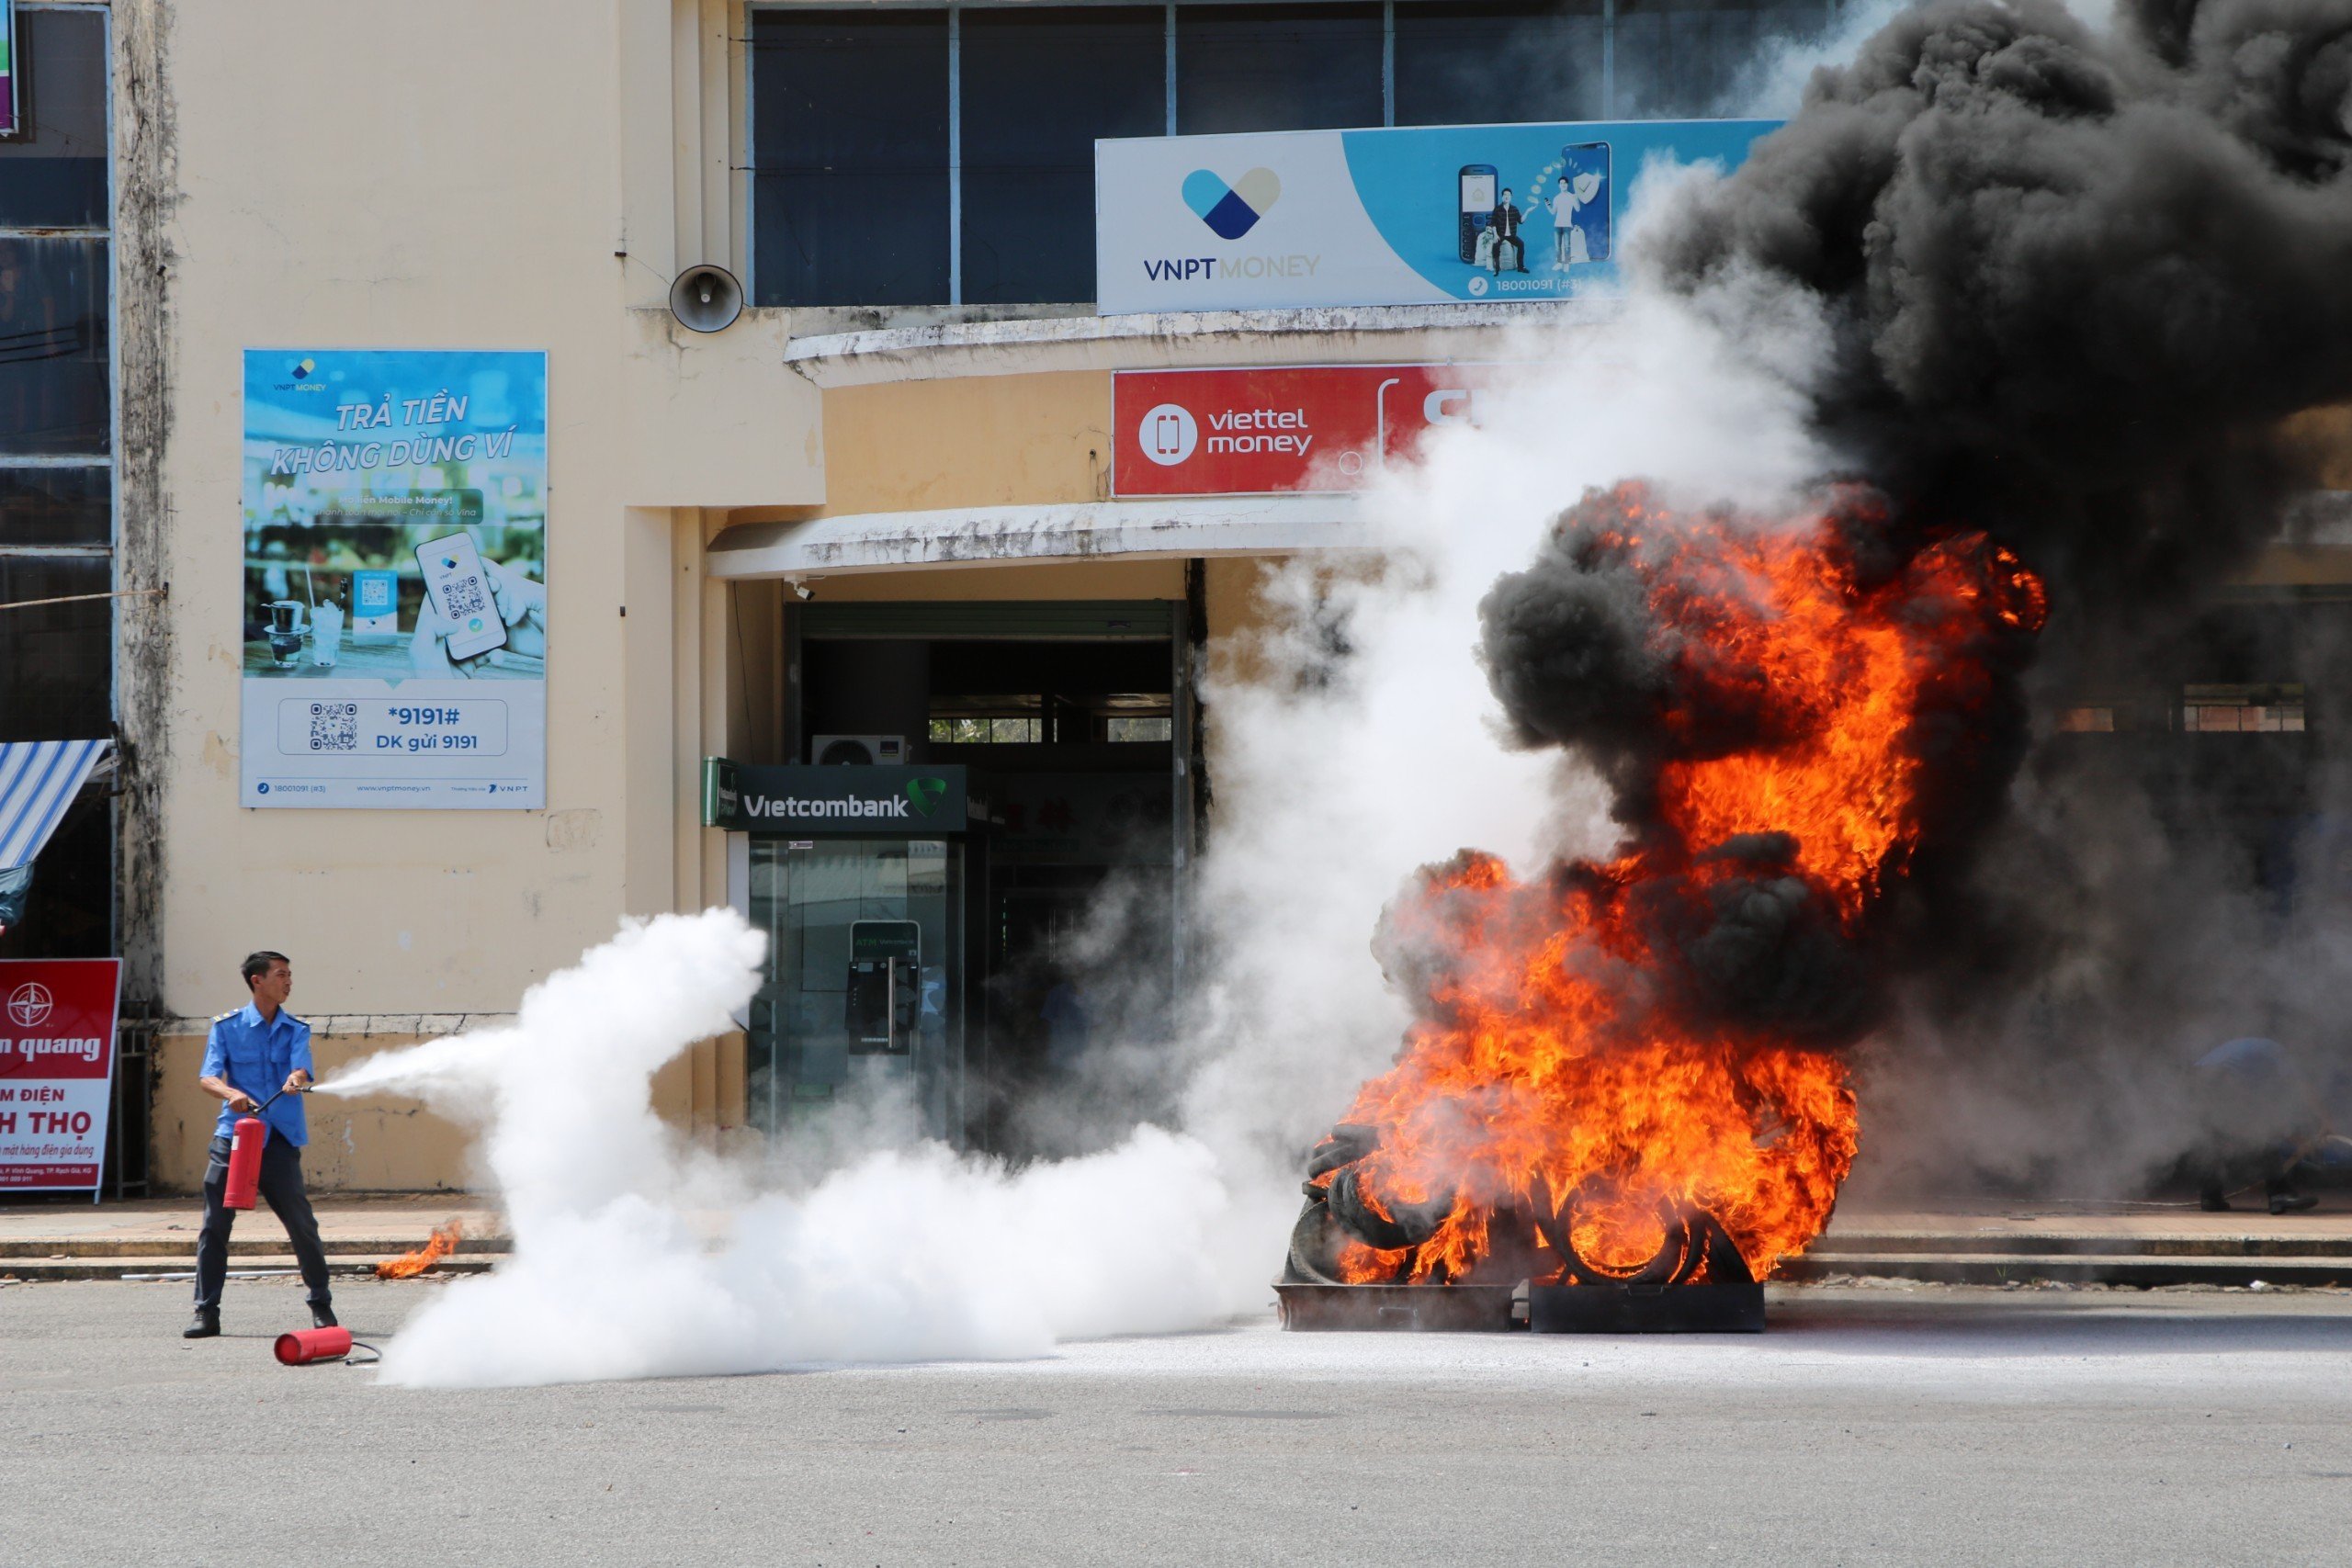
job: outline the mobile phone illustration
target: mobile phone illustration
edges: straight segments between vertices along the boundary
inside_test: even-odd
[[[1499,170],[1494,165],[1475,164],[1461,167],[1458,177],[1458,258],[1464,264],[1478,265],[1478,242],[1481,231],[1488,225],[1496,202]]]
[[[1570,232],[1571,262],[1604,262],[1610,259],[1611,237],[1611,153],[1609,142],[1570,144],[1562,149],[1562,177],[1567,181],[1575,205]]]
[[[1155,418],[1153,436],[1155,452],[1163,457],[1171,460],[1182,455],[1183,450],[1182,421],[1174,413],[1160,413]]]
[[[504,624],[495,606],[493,592],[471,536],[459,533],[418,544],[414,550],[429,600],[451,629],[447,640],[447,652],[452,660],[464,660],[503,646],[508,639]]]

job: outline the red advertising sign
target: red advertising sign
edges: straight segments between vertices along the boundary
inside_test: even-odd
[[[1391,462],[1410,458],[1429,431],[1442,424],[1472,423],[1482,390],[1497,378],[1497,366],[1423,366],[1393,367],[1323,366],[1240,369],[1118,372],[1114,376],[1114,494],[1120,497],[1242,494],[1361,489]]]
[[[0,960],[0,1190],[95,1190],[99,1186],[114,1069],[119,960]]]

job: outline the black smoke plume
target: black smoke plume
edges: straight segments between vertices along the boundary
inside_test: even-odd
[[[1965,764],[1938,773],[1944,823],[1869,965],[1797,921],[1804,942],[1750,939],[1735,921],[1686,933],[1685,952],[1722,955],[1724,997],[1770,1012],[1787,994],[1839,995],[1783,969],[1801,959],[1864,997],[1889,976],[1905,976],[1891,1117],[1939,1179],[2131,1184],[2174,1149],[2184,1062],[2231,1034],[2278,1033],[2327,1064],[2352,1062],[2338,1005],[2352,961],[2329,922],[2345,905],[2309,874],[2330,784],[2352,777],[2329,722],[2352,717],[2325,684],[2345,672],[2352,615],[2229,602],[2225,582],[2281,531],[2330,458],[2305,414],[2352,400],[2352,0],[2126,0],[2102,30],[2048,0],[1935,0],[1898,15],[1849,64],[1815,73],[1800,112],[1727,177],[1684,192],[1644,233],[1636,271],[1742,340],[1757,321],[1812,323],[1825,348],[1796,376],[1815,435],[1888,504],[1846,520],[1857,559],[1900,562],[1935,532],[1981,528],[2011,547],[2050,583],[2052,618],[2031,676],[2011,670]],[[1617,563],[1570,513],[1532,570],[1503,580],[1482,609],[1489,676],[1521,743],[1566,746],[1600,766],[1638,834],[1644,774],[1674,748],[1747,743],[1735,671],[1697,737],[1663,735],[1653,722],[1681,655],[1648,634]],[[2173,730],[2187,682],[2307,684],[2311,730],[2229,750]],[[2052,734],[2055,709],[2107,697],[2121,735]],[[1763,865],[1733,913],[1770,922],[1773,880]],[[1830,1037],[1881,1021],[1875,1004],[1822,1015]],[[2042,722],[2028,749],[2028,700]]]
[[[2050,0],[1939,0],[1899,15],[1848,66],[1816,72],[1799,115],[1757,146],[1747,163],[1653,228],[1642,262],[1650,278],[1716,310],[1819,312],[1831,345],[1809,395],[1818,433],[1915,515],[1985,528],[2023,552],[2060,594],[2093,607],[2174,597],[2235,564],[2276,530],[2280,499],[2307,481],[2313,455],[2280,428],[2288,417],[2352,394],[2352,0],[2130,0],[2102,33]]]

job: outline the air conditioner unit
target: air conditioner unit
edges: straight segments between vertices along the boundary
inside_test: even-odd
[[[811,739],[809,754],[812,762],[821,765],[900,765],[908,762],[905,737],[898,735],[818,735]]]

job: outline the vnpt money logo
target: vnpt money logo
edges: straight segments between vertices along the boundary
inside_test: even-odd
[[[1184,179],[1181,192],[1188,207],[1216,235],[1229,242],[1246,235],[1271,209],[1281,195],[1280,180],[1272,171],[1261,167],[1250,170],[1235,185],[1229,186],[1220,175],[1207,169],[1196,169]]]
[[[298,381],[306,379],[316,368],[314,359],[306,357],[292,363],[290,369],[291,378]]]

